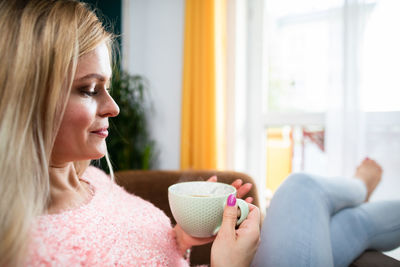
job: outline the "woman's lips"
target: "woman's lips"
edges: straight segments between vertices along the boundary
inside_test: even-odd
[[[105,129],[102,129],[90,132],[104,138],[108,136],[108,131],[105,127]]]

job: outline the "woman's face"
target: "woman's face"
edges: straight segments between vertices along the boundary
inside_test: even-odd
[[[75,76],[65,112],[58,132],[56,138],[52,154],[52,165],[62,164],[73,161],[96,159],[103,157],[106,152],[106,145],[105,140],[108,134],[107,130],[109,126],[108,118],[117,116],[119,112],[119,108],[110,95],[108,89],[111,75],[111,71],[108,48],[105,44],[101,44],[93,51],[79,58]]]

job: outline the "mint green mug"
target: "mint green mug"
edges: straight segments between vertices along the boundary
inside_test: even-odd
[[[215,182],[196,181],[194,182],[185,182],[172,185],[168,188],[168,196],[170,208],[173,216],[176,221],[187,234],[196,237],[208,237],[216,235],[221,225],[224,209],[228,196],[232,194],[236,194],[236,188],[227,184]],[[247,203],[241,199],[237,199],[237,204],[241,212],[237,224],[238,225],[245,220],[249,212],[249,208]]]

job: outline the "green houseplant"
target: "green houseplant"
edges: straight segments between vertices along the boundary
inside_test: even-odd
[[[120,112],[118,116],[110,119],[109,138],[107,138],[107,144],[108,150],[113,167],[115,171],[130,169],[151,169],[155,167],[157,155],[156,151],[155,142],[151,138],[148,130],[147,117],[151,111],[146,103],[149,103],[148,94],[148,82],[143,76],[137,75],[132,75],[115,67],[111,84],[111,94],[114,99],[120,108]],[[102,159],[101,164],[107,169],[107,164],[105,164],[105,159]]]

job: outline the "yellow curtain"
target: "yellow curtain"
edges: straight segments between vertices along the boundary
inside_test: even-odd
[[[225,40],[226,0],[186,0],[185,11],[184,54],[183,71],[181,139],[181,169],[220,169],[224,167],[224,121],[223,117],[225,84],[224,85]]]

